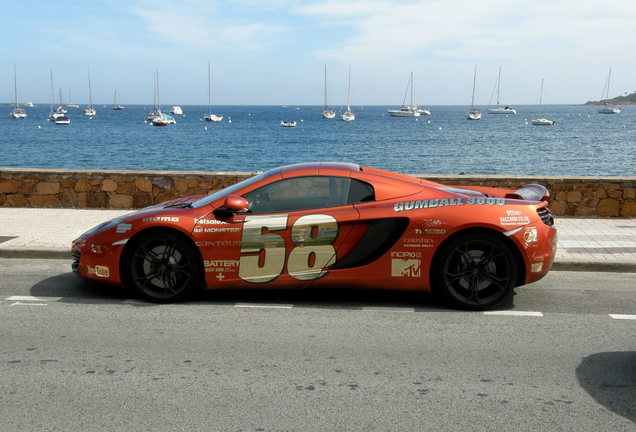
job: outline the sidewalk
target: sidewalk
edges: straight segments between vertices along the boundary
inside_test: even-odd
[[[70,245],[73,240],[89,229],[102,222],[131,212],[131,210],[42,209],[38,208],[8,208],[0,207],[0,257],[29,258],[66,258],[70,260]],[[556,218],[556,225],[558,232],[558,249],[553,270],[610,271],[636,272],[636,219],[617,219]]]

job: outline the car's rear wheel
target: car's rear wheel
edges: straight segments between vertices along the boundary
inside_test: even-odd
[[[145,299],[155,302],[168,303],[182,300],[191,294],[198,286],[200,282],[200,267],[197,256],[187,241],[177,234],[168,232],[151,232],[133,240],[132,244],[128,247],[122,263],[122,278],[125,286],[132,288]]]
[[[442,295],[445,300],[455,307],[471,310],[483,310],[495,307],[509,297],[516,283],[517,271],[515,259],[508,245],[502,240],[493,235],[478,233],[472,233],[454,239],[444,248],[436,262],[436,266],[433,270],[433,279],[434,289]]]

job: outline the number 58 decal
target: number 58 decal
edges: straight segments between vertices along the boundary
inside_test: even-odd
[[[239,262],[239,277],[243,280],[254,283],[265,283],[276,279],[283,271],[285,265],[286,251],[284,239],[276,232],[287,229],[288,215],[276,215],[272,216],[246,216],[244,224],[241,245],[241,256]],[[291,236],[294,246],[291,250],[287,262],[287,271],[294,278],[301,281],[309,281],[317,279],[328,273],[323,269],[336,261],[336,252],[333,246],[338,234],[338,224],[334,217],[327,215],[307,215],[301,217],[292,225]]]

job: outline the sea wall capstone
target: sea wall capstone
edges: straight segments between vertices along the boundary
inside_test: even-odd
[[[0,168],[0,206],[19,207],[38,207],[132,209],[141,208],[175,198],[191,195],[206,195],[249,177],[254,173],[235,172],[120,171],[104,170],[71,170]],[[547,186],[551,192],[551,210],[555,215],[589,217],[636,217],[636,177],[575,177],[541,176],[534,177],[493,175],[428,175],[420,174],[414,176],[450,185],[475,185],[515,189],[527,183],[538,183]]]

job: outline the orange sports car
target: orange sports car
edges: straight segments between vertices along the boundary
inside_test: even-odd
[[[557,236],[552,215],[547,207],[549,191],[541,185],[527,185],[515,191],[484,187],[452,187],[404,175],[347,163],[303,163],[272,169],[207,196],[193,196],[162,203],[101,224],[82,235],[72,243],[73,269],[81,278],[124,285],[148,300],[162,303],[182,300],[201,288],[218,289],[253,287],[292,288],[333,287],[436,291],[454,307],[473,310],[492,308],[505,300],[516,286],[534,282],[547,274],[555,257]]]

